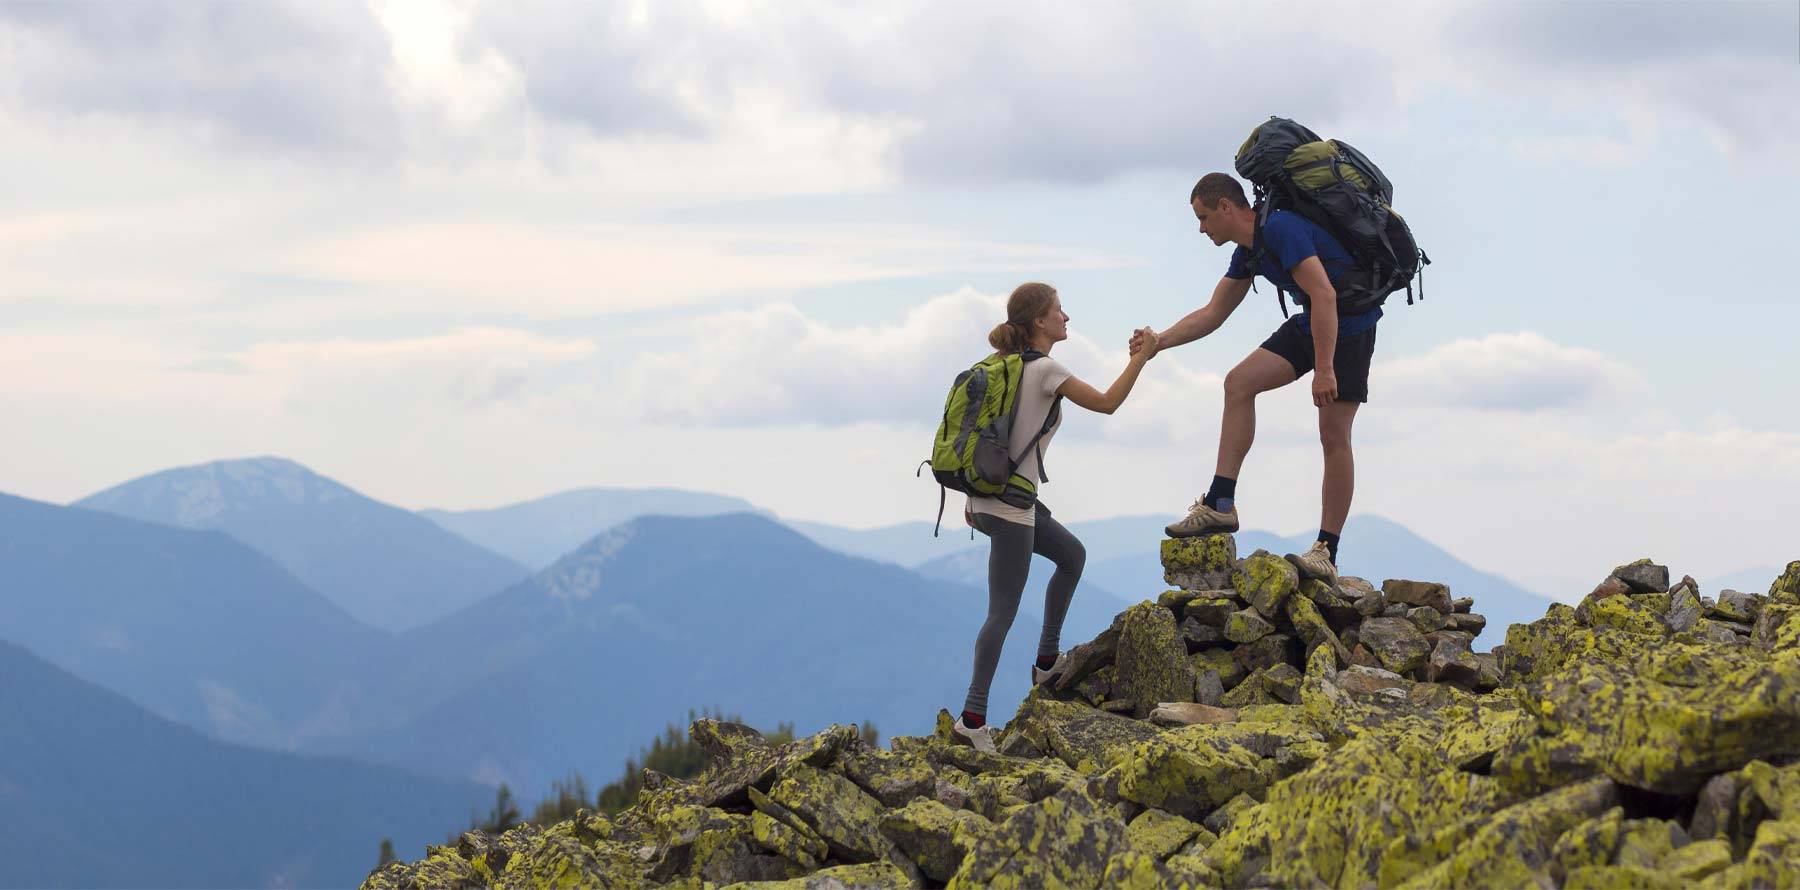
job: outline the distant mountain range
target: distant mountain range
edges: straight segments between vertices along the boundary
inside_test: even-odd
[[[397,855],[417,859],[427,843],[442,843],[494,803],[492,788],[330,758],[276,754],[219,742],[151,714],[118,695],[56,668],[17,645],[0,641],[0,836],[0,884],[16,887],[348,887],[359,883],[377,862],[381,838],[392,838]]]
[[[383,652],[390,635],[362,624],[260,552],[221,532],[190,530],[0,494],[0,638],[23,645],[81,678],[121,693],[157,714],[225,739],[285,750],[309,737],[344,731],[352,714],[366,710],[380,677],[373,669],[373,654]]]
[[[454,533],[532,569],[539,571],[614,526],[643,515],[705,516],[739,512],[764,512],[739,498],[671,489],[585,488],[492,509],[460,511],[429,509],[417,513]]]
[[[220,530],[271,557],[310,587],[364,623],[389,630],[402,630],[423,624],[471,604],[530,574],[526,566],[468,541],[411,512],[369,498],[287,459],[269,457],[218,462],[168,470],[135,479],[82,499],[73,505],[182,528]]]

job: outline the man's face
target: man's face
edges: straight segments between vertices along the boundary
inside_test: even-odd
[[[1221,230],[1229,228],[1228,222],[1230,205],[1223,198],[1212,208],[1206,207],[1201,198],[1195,198],[1192,202],[1192,207],[1200,224],[1200,232],[1210,238],[1216,246],[1221,246],[1229,240],[1228,233]]]

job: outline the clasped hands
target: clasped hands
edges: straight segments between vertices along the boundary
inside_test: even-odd
[[[1134,357],[1138,356],[1140,352],[1144,353],[1143,357],[1146,361],[1154,356],[1160,350],[1160,340],[1153,328],[1147,326],[1134,331],[1128,343],[1130,355]]]

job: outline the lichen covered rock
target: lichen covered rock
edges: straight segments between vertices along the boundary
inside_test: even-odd
[[[1262,550],[1243,561],[1241,570],[1232,576],[1231,583],[1239,598],[1248,603],[1265,619],[1276,619],[1284,614],[1283,610],[1286,600],[1299,589],[1299,571],[1286,560]]]
[[[1159,861],[1167,858],[1204,830],[1199,824],[1163,809],[1149,808],[1132,820],[1127,826],[1129,846],[1134,850],[1147,853]]]
[[[1383,668],[1397,674],[1406,675],[1423,667],[1431,649],[1423,634],[1410,622],[1402,618],[1378,617],[1364,620],[1359,630],[1359,642],[1375,655]]]
[[[880,827],[884,835],[915,863],[923,874],[938,882],[948,881],[960,867],[963,860],[980,840],[992,834],[994,825],[978,814],[964,810],[954,810],[935,800],[918,799],[883,817]]]
[[[1116,695],[1133,703],[1133,717],[1144,718],[1162,701],[1181,701],[1191,696],[1195,688],[1195,675],[1184,643],[1170,611],[1153,603],[1144,602],[1127,610],[1122,627],[1115,665],[1114,686]]]
[[[1448,587],[1440,583],[1400,579],[1390,579],[1383,582],[1382,591],[1388,604],[1398,604],[1416,607],[1427,607],[1441,614],[1448,614],[1453,611],[1452,600]]]
[[[1126,757],[1095,780],[1108,796],[1162,809],[1199,822],[1212,809],[1242,792],[1265,787],[1270,776],[1259,755],[1242,745],[1234,733],[1215,725],[1197,724],[1168,730],[1133,747]]]
[[[955,875],[947,882],[947,888],[988,887],[1002,888],[1099,886],[1111,857],[1129,848],[1126,824],[1082,791],[1064,791],[1018,810],[989,836],[978,841]]]
[[[1033,687],[989,754],[955,743],[947,709],[930,735],[894,737],[886,751],[865,744],[848,724],[775,746],[744,725],[703,719],[689,729],[708,766],[692,779],[651,774],[634,804],[611,819],[587,812],[552,826],[521,826],[497,835],[474,831],[412,863],[390,863],[371,872],[364,887],[665,886],[679,887],[1052,886],[1187,887],[1800,887],[1800,561],[1761,595],[1722,591],[1714,603],[1689,576],[1669,586],[1667,569],[1646,560],[1618,567],[1578,606],[1553,604],[1537,622],[1511,626],[1493,654],[1470,651],[1485,621],[1439,583],[1390,579],[1381,590],[1356,577],[1298,582],[1289,563],[1262,551],[1238,562],[1229,536],[1164,544],[1165,570],[1189,582],[1122,611],[1098,638],[1075,647],[1056,682]]]
[[[1180,539],[1164,539],[1161,544],[1161,557],[1165,582],[1173,587],[1200,590],[1215,590],[1224,588],[1230,579],[1236,560],[1235,538],[1228,533]]]

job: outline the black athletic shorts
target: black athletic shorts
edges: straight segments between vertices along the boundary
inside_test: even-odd
[[[1368,402],[1368,379],[1378,326],[1348,337],[1340,336],[1335,347],[1334,366],[1339,392],[1337,401]],[[1285,359],[1294,368],[1297,377],[1302,377],[1314,369],[1315,353],[1308,319],[1297,315],[1292,317],[1265,340],[1260,347]]]

